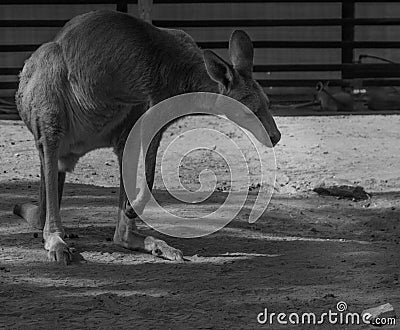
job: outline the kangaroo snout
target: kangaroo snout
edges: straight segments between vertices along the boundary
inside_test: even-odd
[[[281,134],[276,124],[274,119],[269,111],[267,110],[258,115],[258,117],[262,124],[264,128],[264,132],[268,134],[270,141],[273,147],[279,142],[281,138]]]
[[[278,131],[273,134],[269,134],[270,139],[273,146],[274,146],[280,141],[281,137],[281,133]]]

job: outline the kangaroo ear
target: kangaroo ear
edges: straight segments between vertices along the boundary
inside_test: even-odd
[[[253,65],[254,51],[252,42],[250,38],[247,33],[242,30],[235,30],[232,34],[229,43],[229,49],[230,59],[235,69],[241,73],[245,75],[251,75],[253,69]]]
[[[324,86],[322,82],[318,82],[316,86],[316,89],[318,92],[323,90],[324,88]]]
[[[215,81],[223,86],[226,90],[230,90],[233,82],[234,74],[233,70],[230,64],[228,63],[211,50],[205,50],[203,55],[207,71],[210,77]]]

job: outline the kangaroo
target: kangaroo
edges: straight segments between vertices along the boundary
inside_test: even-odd
[[[44,247],[50,260],[69,264],[73,257],[64,239],[64,232],[59,212],[66,172],[71,172],[81,156],[97,148],[112,147],[118,159],[121,172],[124,145],[131,128],[147,109],[165,99],[183,93],[200,91],[224,94],[241,102],[255,113],[267,131],[274,146],[280,139],[281,135],[269,110],[269,101],[261,86],[252,78],[253,58],[253,47],[249,36],[243,31],[237,30],[232,33],[229,43],[230,64],[210,50],[201,51],[193,39],[183,31],[158,28],[146,22],[126,14],[110,11],[95,11],[75,17],[64,26],[51,42],[46,43],[39,47],[26,62],[20,74],[19,88],[16,94],[16,103],[21,117],[33,135],[40,159],[41,176],[38,205],[28,204],[15,205],[14,213],[24,218],[32,227],[43,230]],[[118,245],[131,250],[143,250],[166,259],[183,261],[183,253],[157,238],[140,234],[137,230],[135,223],[137,216],[128,200],[120,177],[120,191],[118,217],[113,242]],[[160,131],[151,143],[145,159],[146,183],[151,190],[153,184],[157,151],[162,134]]]
[[[323,84],[322,82],[318,82],[316,86],[316,90],[317,92],[315,97],[316,103],[320,105],[322,111],[352,111],[354,106],[354,102],[352,96],[348,93],[343,91],[332,94],[328,88],[329,82]]]

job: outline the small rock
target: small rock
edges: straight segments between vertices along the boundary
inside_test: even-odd
[[[328,178],[321,181],[314,187],[313,191],[321,195],[337,196],[340,199],[349,199],[353,201],[357,201],[369,199],[370,195],[366,193],[363,187],[354,185],[350,182],[346,180],[330,178]]]

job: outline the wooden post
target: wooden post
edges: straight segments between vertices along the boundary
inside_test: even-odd
[[[342,19],[355,19],[355,0],[342,0]],[[341,37],[342,42],[354,42],[354,22],[346,22],[342,24],[342,30]],[[354,50],[353,45],[346,44],[342,45],[342,49],[341,58],[342,64],[349,64],[353,63],[354,55]],[[342,69],[342,79],[349,79],[353,78],[352,70]]]
[[[117,9],[116,7],[117,11],[118,11],[126,13],[128,12],[128,6],[127,2],[117,2]]]
[[[138,7],[139,17],[149,23],[152,23],[152,12],[153,0],[138,0]]]

